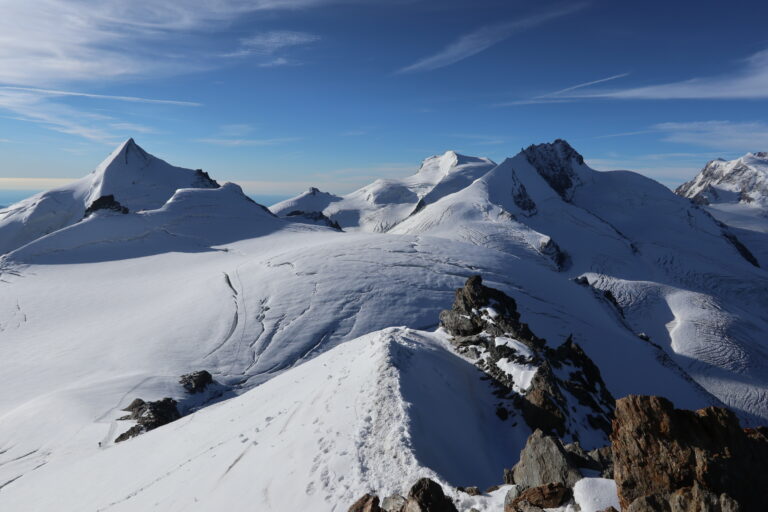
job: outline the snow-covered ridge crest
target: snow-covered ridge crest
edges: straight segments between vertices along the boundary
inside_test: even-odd
[[[345,196],[338,196],[312,189],[298,196],[274,205],[269,209],[281,218],[296,212],[307,214],[322,214],[325,222],[335,223],[345,230],[355,230],[373,232],[386,232],[425,206],[466,187],[496,166],[490,159],[461,155],[452,150],[445,153],[425,159],[415,174],[402,178],[379,179]]]

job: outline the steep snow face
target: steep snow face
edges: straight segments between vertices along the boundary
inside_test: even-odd
[[[441,335],[395,328],[372,333],[340,346],[232,400],[216,405],[119,445],[97,447],[95,441],[77,446],[1,489],[0,500],[3,509],[32,511],[63,510],[230,510],[291,511],[306,510],[345,511],[364,492],[407,494],[407,487],[423,475],[451,485],[477,485],[485,487],[498,483],[505,467],[513,465],[530,432],[523,424],[515,426],[496,417],[491,387],[475,367],[450,351]],[[485,511],[488,499],[455,494],[464,509],[474,506]],[[117,415],[111,411],[88,430],[91,436],[104,429]],[[38,413],[55,414],[65,403]]]
[[[112,195],[124,206],[131,211],[149,210],[161,207],[179,188],[217,188],[218,184],[202,171],[194,171],[173,166],[160,159],[149,154],[137,145],[132,138],[119,147],[91,173],[92,180],[87,200],[88,204],[103,196]]]
[[[215,188],[219,185],[204,172],[174,167],[146,152],[130,139],[119,147],[90,174],[71,184],[39,194],[10,206],[0,211],[0,254],[6,253],[36,239],[82,220],[88,207],[101,197],[112,195],[118,203],[132,211],[160,208],[179,188]]]
[[[675,192],[679,195],[691,199],[700,204],[739,203],[748,205],[752,204],[763,207],[768,207],[768,152],[748,153],[744,156],[731,161],[719,160],[714,160],[708,163],[700,173],[692,180],[678,187]]]
[[[416,174],[402,179],[381,179],[346,196],[340,197],[318,191],[314,189],[297,197],[274,205],[271,210],[279,216],[286,216],[292,211],[299,210],[306,212],[319,211],[346,230],[358,230],[372,232],[385,232],[413,213],[444,196],[460,190],[495,166],[491,160],[461,155],[449,150],[443,155],[430,157],[424,161]]]
[[[581,157],[562,140],[533,147],[506,161],[461,191],[445,197],[397,225],[390,233],[432,235],[469,243],[534,260],[573,279],[584,275],[632,332],[650,334],[652,343],[665,347],[666,354],[699,383],[732,408],[762,417],[768,415],[768,363],[760,340],[768,327],[767,300],[768,276],[763,269],[755,268],[750,253],[733,233],[701,209],[648,178],[626,171],[597,172],[585,166]]]

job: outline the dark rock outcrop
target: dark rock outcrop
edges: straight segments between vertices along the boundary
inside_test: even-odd
[[[379,498],[376,496],[370,494],[366,494],[362,497],[349,508],[348,512],[381,512],[382,510],[379,505]]]
[[[696,411],[678,410],[665,398],[650,396],[629,396],[617,401],[616,411],[611,438],[614,461],[614,473],[622,509],[637,511],[652,510],[672,510],[676,511],[699,510],[737,510],[734,506],[746,511],[761,510],[765,503],[764,491],[768,488],[768,428],[742,429],[734,413],[724,408],[709,407]]]
[[[558,507],[568,502],[572,498],[572,493],[571,489],[561,483],[550,483],[545,485],[530,488],[524,491],[508,506],[505,503],[505,512],[526,512],[531,510],[534,506],[533,510]]]
[[[294,210],[285,215],[288,217],[297,217],[330,227],[339,231],[343,230],[337,221],[331,219],[321,212],[306,212],[298,210]]]
[[[441,312],[440,321],[443,328],[453,336],[452,342],[458,352],[475,360],[475,364],[493,379],[499,397],[513,401],[512,407],[500,406],[496,412],[504,420],[512,411],[519,410],[527,424],[533,429],[539,429],[572,440],[579,440],[579,432],[597,430],[607,444],[614,401],[603,382],[597,367],[574,340],[570,337],[556,350],[546,346],[546,341],[534,335],[529,326],[521,321],[515,300],[498,290],[484,286],[480,276],[472,276],[466,282],[465,286],[457,290],[451,310]],[[516,382],[511,372],[504,369],[510,365],[515,365],[533,376],[529,382]]]
[[[544,434],[541,430],[536,430],[528,439],[525,446],[521,452],[519,461],[513,469],[514,483],[526,488],[538,487],[546,484],[558,483],[571,488],[582,476],[580,472],[563,446],[560,440],[552,436]]]
[[[185,389],[189,393],[199,393],[204,391],[208,385],[213,383],[212,375],[207,370],[201,370],[182,375],[180,378],[179,382]]]
[[[201,169],[196,169],[195,173],[197,180],[197,186],[201,188],[221,188],[217,181],[210,177],[209,173],[206,172]]]
[[[458,337],[476,335],[482,332],[498,336],[509,334],[521,337],[537,346],[543,346],[544,340],[535,337],[526,324],[520,322],[520,316],[517,310],[517,304],[512,298],[500,291],[483,285],[481,276],[476,275],[469,278],[462,288],[457,289],[454,303],[451,310],[445,310],[440,313],[440,323],[451,334]],[[481,314],[480,310],[491,306],[497,314],[495,318]]]
[[[571,201],[574,189],[582,182],[573,168],[573,162],[579,165],[584,165],[584,158],[565,141],[560,138],[551,143],[532,145],[522,151],[530,164],[535,168],[538,173],[550,186],[556,192],[566,201]]]
[[[160,400],[151,402],[146,402],[139,398],[135,399],[125,410],[131,413],[118,419],[120,420],[134,420],[138,423],[116,438],[114,442],[120,442],[154,429],[176,420],[181,417],[175,400],[166,397]]]
[[[450,498],[444,495],[441,485],[427,478],[422,478],[415,483],[409,492],[404,512],[458,512],[456,507]]]
[[[90,204],[84,212],[84,218],[89,216],[95,212],[101,210],[105,210],[112,211],[123,214],[128,214],[129,210],[118,202],[113,195],[109,195],[101,196]]]

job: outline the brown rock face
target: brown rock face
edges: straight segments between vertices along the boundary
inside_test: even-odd
[[[768,428],[742,429],[735,415],[727,409],[710,407],[696,411],[678,410],[667,399],[651,396],[629,396],[617,401],[611,437],[614,460],[614,476],[623,510],[725,511],[738,510],[738,504],[743,511],[763,510],[768,480]]]
[[[379,497],[369,494],[365,494],[356,502],[349,508],[348,512],[381,512],[382,510],[379,505]]]
[[[524,491],[511,503],[511,507],[505,506],[505,512],[515,512],[528,510],[531,506],[541,508],[553,508],[561,506],[569,500],[571,496],[571,490],[563,484],[557,483],[552,483],[528,489]]]
[[[404,510],[406,512],[458,512],[457,509],[450,498],[444,495],[442,488],[439,484],[427,478],[422,478],[416,482],[409,492],[408,498]]]

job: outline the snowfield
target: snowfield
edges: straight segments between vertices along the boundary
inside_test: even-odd
[[[504,468],[513,467],[531,430],[520,417],[502,420],[494,413],[497,400],[482,372],[452,349],[438,323],[439,311],[450,308],[455,290],[474,274],[516,300],[522,321],[554,348],[571,335],[598,367],[612,395],[662,394],[684,409],[724,403],[750,425],[768,421],[768,274],[747,257],[763,249],[734,226],[719,223],[707,211],[646,178],[626,171],[594,172],[565,141],[533,146],[500,164],[451,152],[425,160],[417,174],[400,180],[382,180],[344,197],[313,190],[267,209],[251,201],[235,183],[219,185],[202,172],[171,167],[128,140],[94,171],[71,187],[44,193],[0,211],[0,430],[0,510],[221,510],[248,506],[257,510],[346,510],[363,492],[402,493],[419,477],[428,476],[450,487],[500,485]],[[137,397],[148,401],[172,396],[189,416],[117,445],[113,440],[132,425],[122,410]],[[616,500],[613,482],[590,478],[577,485],[576,498],[583,510],[600,510]],[[214,376],[216,392],[192,397],[178,383],[179,375],[204,368]],[[479,498],[452,491],[460,509],[501,510],[505,488]],[[535,369],[520,361],[502,360],[522,392],[534,377]],[[293,212],[319,213],[340,224],[344,231],[291,218]],[[85,211],[107,194],[130,212],[107,208]],[[527,346],[511,337],[495,339],[525,357]]]

